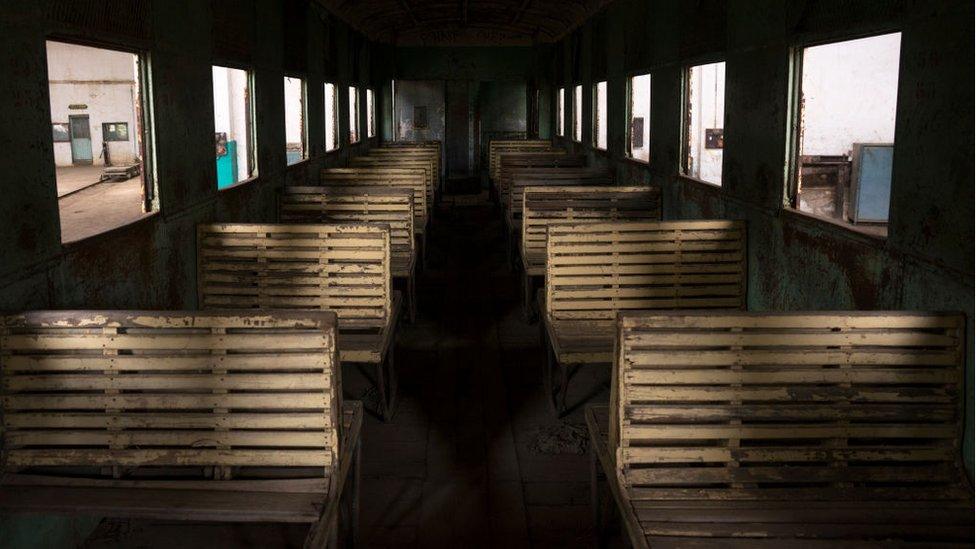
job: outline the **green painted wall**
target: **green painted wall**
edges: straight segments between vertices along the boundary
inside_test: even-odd
[[[0,516],[0,547],[7,549],[31,549],[35,548],[54,549],[70,549],[80,546],[99,522],[100,518],[73,518],[58,516],[33,515],[29,517],[18,517]]]

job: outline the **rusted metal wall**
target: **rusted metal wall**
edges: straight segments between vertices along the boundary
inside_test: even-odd
[[[745,219],[749,225],[749,307],[756,310],[801,309],[892,309],[965,311],[972,336],[974,298],[973,73],[971,57],[957,53],[971,50],[973,23],[971,4],[957,1],[928,3],[878,0],[762,0],[743,2],[728,0],[619,0],[549,51],[544,83],[554,89],[584,83],[584,121],[592,120],[589,96],[592,82],[609,79],[609,154],[563,139],[567,147],[587,153],[595,163],[612,165],[622,181],[660,184],[668,219],[720,218]],[[860,36],[896,30],[903,31],[891,214],[888,239],[874,238],[784,209],[791,47],[803,43]],[[679,163],[682,67],[717,60],[727,61],[724,185],[719,188],[675,176]],[[652,73],[649,166],[625,159],[625,81],[631,74]],[[966,397],[967,427],[962,450],[971,475],[973,466],[973,337],[968,337]],[[583,143],[590,143],[589,123],[585,124]]]

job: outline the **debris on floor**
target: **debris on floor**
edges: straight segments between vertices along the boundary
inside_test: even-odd
[[[534,439],[530,446],[535,453],[546,455],[583,455],[587,452],[588,443],[586,427],[580,424],[561,423],[553,426],[543,426],[538,429]]]

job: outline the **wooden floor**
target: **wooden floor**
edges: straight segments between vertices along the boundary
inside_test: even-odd
[[[400,376],[401,403],[394,422],[387,424],[368,416],[363,435],[362,544],[367,547],[588,547],[592,545],[588,463],[581,405],[562,422],[553,420],[541,390],[543,363],[538,327],[521,320],[519,277],[506,268],[501,224],[484,197],[464,196],[440,206],[430,233],[430,266],[418,281],[420,313],[416,326],[401,322],[397,359]],[[302,529],[278,525],[172,525],[134,521],[105,521],[89,540],[88,547],[288,547],[301,545]],[[590,392],[597,394],[590,402],[607,402],[607,369],[582,370],[572,381],[569,402],[582,402]],[[348,396],[371,398],[360,373],[348,370],[343,374]]]

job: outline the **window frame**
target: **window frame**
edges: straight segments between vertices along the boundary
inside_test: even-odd
[[[690,89],[692,68],[721,63],[726,65],[726,85],[724,85],[722,130],[726,129],[728,118],[728,112],[725,107],[728,99],[727,72],[727,60],[723,58],[698,59],[682,67],[682,85],[681,89],[682,109],[681,141],[678,171],[679,175],[686,179],[704,184],[714,188],[721,188],[725,186],[725,155],[723,146],[722,171],[720,182],[716,183],[703,179],[690,173],[691,121],[691,96]]]
[[[129,142],[131,133],[130,133],[128,128],[129,124],[128,122],[103,122],[102,127],[103,141],[108,142]],[[109,133],[107,130],[107,126],[126,126],[126,138],[122,139],[115,137],[111,139],[107,137]],[[118,134],[117,129],[113,134]],[[68,141],[70,142],[70,138]]]
[[[349,108],[349,123],[347,135],[348,143],[354,145],[360,143],[363,139],[360,122],[361,115],[360,94],[359,86],[354,85],[350,85],[347,90],[347,94],[350,101]],[[354,135],[353,131],[355,128],[355,139],[353,139]],[[355,103],[351,101],[355,96]]]
[[[651,160],[650,151],[650,140],[651,136],[650,127],[650,111],[653,88],[653,75],[651,71],[646,72],[634,72],[626,74],[625,89],[625,135],[626,141],[624,151],[624,158],[631,161],[637,162],[643,165],[649,165]],[[648,116],[644,123],[648,128],[648,141],[646,145],[648,149],[648,159],[645,160],[634,156],[632,147],[633,139],[633,83],[634,79],[643,76],[647,76],[649,80],[648,87]]]
[[[342,146],[342,140],[340,139],[339,114],[338,83],[323,81],[323,107],[324,139],[325,137],[324,149],[325,153],[329,153],[340,150]],[[332,88],[332,109],[333,143],[329,144],[329,121],[327,104],[328,98],[327,90],[330,85]]]
[[[572,133],[571,139],[576,143],[583,144],[583,133],[584,119],[583,104],[584,96],[582,83],[573,86]]]
[[[367,139],[371,139],[376,137],[377,130],[376,111],[376,94],[372,87],[368,87],[364,90],[366,91],[367,115]]]
[[[556,135],[559,137],[565,137],[565,116],[566,112],[565,107],[565,86],[557,88],[556,93],[555,117],[556,119]]]
[[[44,63],[45,72],[49,71],[47,59],[47,43],[52,42],[113,51],[134,55],[136,63],[138,101],[138,108],[133,120],[136,125],[136,138],[142,161],[141,173],[142,181],[142,198],[141,205],[144,214],[138,219],[77,240],[63,241],[63,234],[59,231],[58,238],[62,247],[72,246],[126,226],[141,222],[160,213],[163,207],[160,198],[158,183],[155,104],[153,72],[153,52],[147,47],[143,48],[107,40],[87,40],[77,36],[54,32],[44,35],[45,58]],[[53,122],[49,98],[44,104],[52,131],[51,147],[55,142],[64,143],[71,143],[70,126],[67,141],[54,141],[53,136],[53,125],[59,124],[68,125],[68,122]],[[50,95],[50,83],[46,81],[46,93]],[[59,213],[59,225],[61,221]]]
[[[215,67],[244,71],[246,75],[247,85],[247,100],[246,105],[247,109],[246,128],[247,159],[249,168],[247,177],[218,191],[228,191],[258,179],[260,175],[258,161],[258,151],[256,105],[256,71],[253,66],[215,58],[211,63],[211,71]]]
[[[601,112],[599,106],[599,87],[602,83],[605,89],[606,103],[604,106],[605,111],[609,110],[609,80],[603,80],[594,83],[592,86],[592,122],[591,126],[592,130],[592,145],[595,151],[607,152],[609,148],[609,127],[608,123],[609,117],[607,112]],[[599,147],[599,138],[601,127],[601,121],[604,130],[606,142],[604,147]]]
[[[835,219],[804,211],[799,208],[799,186],[800,180],[802,144],[803,93],[802,88],[804,51],[809,48],[883,36],[891,34],[901,34],[898,68],[898,88],[895,93],[900,97],[903,73],[904,53],[904,29],[900,27],[882,27],[864,33],[840,34],[797,41],[790,46],[788,53],[788,78],[786,154],[785,178],[781,202],[783,210],[810,220],[845,229],[851,233],[865,236],[873,240],[884,241],[891,236],[891,218],[890,203],[888,221],[882,224],[864,225],[856,225],[845,218]],[[897,131],[899,112],[896,97],[895,110],[895,126]],[[895,181],[892,173],[890,202],[894,196]],[[885,227],[884,234],[869,229],[879,225]],[[893,158],[897,158],[897,140],[893,140]]]
[[[298,79],[301,85],[301,122],[302,156],[300,160],[292,164],[288,164],[286,155],[286,166],[294,166],[311,159],[311,153],[309,143],[308,104],[308,79],[304,76],[286,73],[283,78],[283,82],[287,79]],[[286,129],[285,144],[287,152],[287,109],[285,109],[285,119]]]

